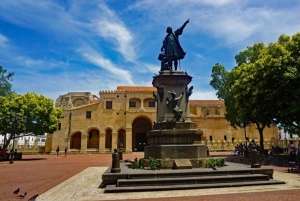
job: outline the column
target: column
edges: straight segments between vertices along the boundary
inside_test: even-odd
[[[125,153],[132,153],[132,128],[126,128],[126,146]]]
[[[16,139],[15,138],[13,150],[14,150],[15,152],[16,148],[18,148],[18,140]]]
[[[105,147],[106,133],[100,133],[99,140],[99,153],[105,153]]]
[[[81,137],[81,148],[80,153],[87,153],[87,135],[85,134],[84,133]]]
[[[28,147],[28,139],[25,139],[24,145],[24,149],[27,149]]]
[[[116,132],[112,132],[112,152],[116,147],[117,149],[118,137],[118,133]]]
[[[38,140],[36,138],[34,141],[34,151],[39,151],[37,150],[38,146]]]

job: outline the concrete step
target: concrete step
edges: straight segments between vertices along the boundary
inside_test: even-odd
[[[113,193],[128,192],[132,192],[153,191],[174,190],[195,189],[216,188],[230,187],[247,186],[269,185],[280,184],[285,184],[285,182],[274,180],[271,179],[267,181],[252,181],[240,182],[224,183],[220,183],[200,184],[191,184],[183,185],[185,184],[178,185],[174,185],[154,186],[140,186],[122,187],[118,187],[115,185],[107,185],[104,192],[107,193]]]
[[[158,178],[136,179],[118,179],[117,184],[118,187],[141,186],[153,186],[174,185],[198,184],[219,183],[239,182],[254,181],[266,181],[270,180],[268,175],[258,174],[249,174],[251,175],[245,174],[247,175],[234,175],[212,176],[183,177],[169,178]]]
[[[155,172],[156,171],[145,171],[137,173],[138,174],[132,173],[128,174],[127,179],[144,179],[151,178],[149,179],[158,178],[171,178],[192,177],[213,176],[234,175],[243,175],[262,174],[269,175],[269,176],[273,175],[273,170],[271,169],[266,169],[252,168],[254,169],[234,170],[222,170],[220,169],[216,171],[208,169],[209,170],[205,169],[201,171],[194,169],[186,171],[185,171],[164,170]]]

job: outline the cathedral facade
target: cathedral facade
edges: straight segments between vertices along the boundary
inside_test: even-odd
[[[45,146],[45,152],[50,153],[54,153],[58,145],[62,151],[66,146],[71,153],[111,153],[114,148],[121,148],[125,153],[142,152],[147,144],[146,133],[151,130],[156,118],[157,111],[156,104],[153,94],[156,94],[157,89],[153,87],[133,86],[118,86],[116,90],[110,91],[99,91],[100,98],[88,92],[70,92],[56,99],[55,106],[64,109],[60,118],[59,129],[53,134],[48,134]],[[223,101],[219,100],[189,100],[190,110],[190,118],[192,122],[196,123],[197,127],[203,131],[202,141],[207,144],[220,143],[238,143],[253,139],[259,140],[259,134],[254,125],[247,125],[245,128],[237,129],[232,128],[225,118],[226,109]],[[264,138],[270,140],[278,138],[278,130],[276,126],[264,129]]]

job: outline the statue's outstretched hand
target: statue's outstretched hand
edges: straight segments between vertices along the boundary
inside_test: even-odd
[[[189,19],[190,20],[189,18],[186,22],[186,24],[189,23]]]

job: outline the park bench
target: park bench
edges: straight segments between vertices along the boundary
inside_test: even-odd
[[[0,161],[10,160],[9,159],[9,154],[4,155],[6,156],[2,155],[0,155]]]

